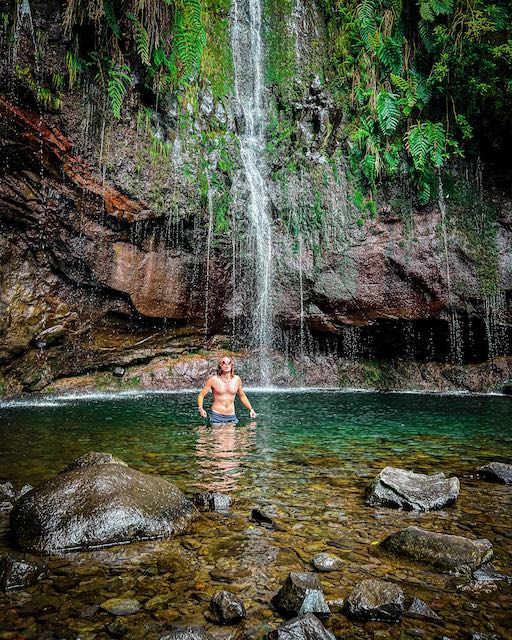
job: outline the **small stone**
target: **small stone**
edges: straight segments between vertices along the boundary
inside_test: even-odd
[[[477,472],[484,477],[491,481],[504,483],[508,485],[512,485],[512,464],[508,464],[497,462],[492,462],[477,469]]]
[[[125,369],[122,367],[115,367],[112,372],[113,376],[119,378],[120,378],[124,377],[125,373]]]
[[[140,608],[140,604],[138,600],[131,598],[112,598],[100,604],[100,608],[114,615],[120,616],[129,615],[137,612]]]
[[[404,611],[404,593],[402,589],[395,584],[375,579],[369,579],[361,582],[357,585],[347,599],[346,604],[347,617],[357,620],[370,621],[370,620],[390,622],[400,622]]]
[[[212,640],[212,638],[203,628],[199,627],[187,626],[189,627],[175,627],[170,630],[170,632],[165,635],[160,637],[160,640]]]
[[[231,505],[232,501],[230,497],[224,494],[217,492],[208,492],[197,493],[192,497],[192,501],[200,511],[219,512],[224,512],[228,511]]]
[[[291,572],[288,576],[285,582],[279,591],[272,599],[272,603],[275,608],[289,616],[295,616],[309,613],[322,614],[326,614],[330,613],[329,607],[325,601],[322,587],[316,574],[308,572]]]
[[[13,486],[11,482],[0,483],[0,499],[4,499],[10,502],[14,502],[16,498],[16,493]]]
[[[343,562],[340,558],[333,554],[332,554],[322,552],[317,554],[313,557],[311,562],[316,570],[322,572],[328,572],[337,570],[341,568]]]
[[[46,576],[48,572],[48,565],[43,561],[37,558],[15,553],[9,553],[0,557],[0,590],[7,591],[24,588],[34,584],[40,579]]]
[[[405,630],[406,634],[411,637],[421,637],[425,636],[426,632],[423,629],[419,628],[409,628]]]
[[[305,615],[296,617],[267,634],[266,640],[336,640],[334,635],[326,629],[318,618],[312,612]]]
[[[407,616],[414,618],[434,622],[438,622],[443,620],[420,599],[414,598],[409,608],[406,613]]]
[[[211,621],[223,624],[230,624],[235,623],[246,617],[246,611],[242,600],[233,594],[227,591],[219,591],[212,597],[210,604],[210,608],[208,612],[208,617]]]

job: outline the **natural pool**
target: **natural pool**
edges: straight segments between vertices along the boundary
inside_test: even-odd
[[[477,466],[493,460],[509,462],[512,443],[512,401],[506,397],[354,393],[332,391],[268,392],[247,392],[259,415],[255,423],[242,419],[239,427],[208,427],[196,416],[195,393],[167,393],[48,398],[0,403],[0,483],[9,480],[17,487],[46,480],[73,459],[90,450],[111,452],[141,471],[166,477],[188,494],[205,489],[223,491],[235,499],[231,515],[205,514],[188,533],[169,541],[142,543],[50,558],[50,577],[28,590],[0,596],[0,638],[159,638],[161,628],[172,623],[205,625],[215,638],[260,638],[283,620],[268,604],[290,571],[311,570],[310,559],[319,550],[337,554],[345,561],[340,571],[318,574],[328,599],[344,598],[358,581],[372,576],[398,582],[409,596],[420,597],[444,619],[437,626],[405,617],[400,624],[350,622],[342,613],[333,613],[324,623],[340,638],[391,638],[447,636],[453,640],[466,639],[471,630],[505,639],[512,637],[512,589],[504,581],[477,592],[459,590],[464,581],[418,564],[384,555],[374,544],[393,531],[413,524],[439,532],[489,539],[495,548],[494,566],[502,573],[512,574],[512,488],[478,479],[473,473]],[[426,473],[441,471],[461,478],[461,493],[457,504],[444,510],[423,515],[370,507],[364,503],[365,487],[386,464]],[[245,602],[249,618],[238,627],[221,627],[206,623],[203,614],[213,593],[226,588],[237,593]],[[116,618],[97,607],[110,597],[132,597],[141,601],[141,609],[133,616]],[[281,530],[270,530],[249,520],[253,507],[273,511]],[[1,515],[0,552],[9,549],[6,514]]]

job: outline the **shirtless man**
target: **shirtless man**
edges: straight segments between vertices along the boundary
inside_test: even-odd
[[[210,424],[237,424],[238,420],[235,414],[234,400],[237,393],[243,405],[249,410],[251,418],[255,418],[257,414],[252,407],[243,389],[240,377],[234,373],[234,362],[232,357],[225,356],[219,360],[217,368],[217,375],[211,376],[197,397],[198,411],[203,418],[207,418],[207,413],[203,407],[203,402],[205,397],[211,389],[213,394],[213,402],[210,414]]]

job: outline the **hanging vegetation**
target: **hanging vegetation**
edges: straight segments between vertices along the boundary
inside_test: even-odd
[[[332,87],[349,114],[348,142],[352,174],[371,193],[378,181],[395,174],[400,166],[411,174],[417,187],[420,202],[426,204],[431,198],[436,173],[448,159],[478,152],[477,145],[484,117],[507,118],[512,90],[512,7],[508,1],[466,0],[369,0],[355,1],[323,0],[328,19],[328,31],[333,63],[327,70]]]

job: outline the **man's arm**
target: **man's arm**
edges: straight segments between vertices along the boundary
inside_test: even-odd
[[[203,402],[205,397],[209,392],[212,388],[212,381],[210,377],[198,395],[197,402],[198,406],[198,410],[200,414],[203,418],[207,418],[207,414],[203,407]]]
[[[257,415],[255,411],[252,407],[250,402],[247,397],[243,389],[242,382],[240,378],[240,380],[238,390],[237,392],[241,402],[248,409],[250,413],[250,417],[255,419]]]

